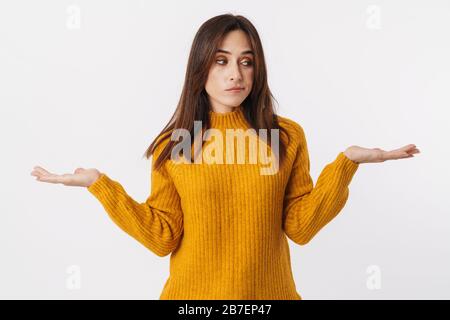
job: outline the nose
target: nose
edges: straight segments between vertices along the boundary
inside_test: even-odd
[[[230,64],[232,65],[230,69],[230,80],[233,81],[242,81],[242,76],[241,71],[237,63],[235,64]]]

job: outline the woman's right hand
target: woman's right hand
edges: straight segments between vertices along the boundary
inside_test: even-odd
[[[35,176],[37,181],[52,183],[60,183],[69,186],[73,186],[88,187],[94,183],[100,176],[101,172],[94,168],[87,169],[81,168],[76,169],[73,174],[62,174],[60,175],[51,173],[39,166],[35,166],[30,175]]]

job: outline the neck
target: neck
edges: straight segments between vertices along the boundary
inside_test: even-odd
[[[240,106],[236,107],[231,111],[222,113],[211,110],[208,111],[211,127],[216,128],[220,128],[224,129],[229,128],[248,128],[249,126],[245,118],[244,112],[244,108],[241,104]]]

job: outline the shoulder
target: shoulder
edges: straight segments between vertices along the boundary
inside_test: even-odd
[[[154,140],[154,146],[152,154],[152,161],[153,163],[157,160],[171,140],[170,138],[171,136],[171,131],[167,131],[167,132],[158,135]]]
[[[277,117],[278,123],[281,128],[286,130],[290,140],[291,138],[298,143],[301,143],[305,138],[305,133],[303,127],[297,122],[289,118],[284,116],[276,115]]]
[[[170,138],[173,130],[170,130],[158,135],[155,139],[155,145],[156,143],[155,150],[155,154],[158,150],[159,154],[171,140]]]

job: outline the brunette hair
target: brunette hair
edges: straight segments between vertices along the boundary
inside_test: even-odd
[[[268,86],[266,65],[261,41],[254,25],[246,18],[240,15],[223,14],[211,18],[202,24],[196,34],[192,44],[187,65],[183,89],[176,109],[170,120],[146,150],[144,155],[147,159],[151,157],[157,147],[165,138],[170,137],[169,133],[175,129],[187,129],[194,138],[194,121],[200,121],[206,130],[210,126],[208,113],[210,109],[208,97],[205,87],[210,67],[214,62],[216,51],[227,33],[236,30],[240,30],[246,33],[254,53],[254,76],[252,90],[243,103],[245,117],[249,125],[258,133],[260,129],[267,129],[267,141],[271,141],[271,129],[279,129],[281,139],[283,130],[287,134],[286,130],[279,125],[278,118],[274,111],[274,98]],[[167,144],[154,163],[154,168],[158,169],[164,161],[170,158],[172,148],[179,142],[170,140]],[[279,139],[279,160],[281,165],[286,153],[286,143]]]

